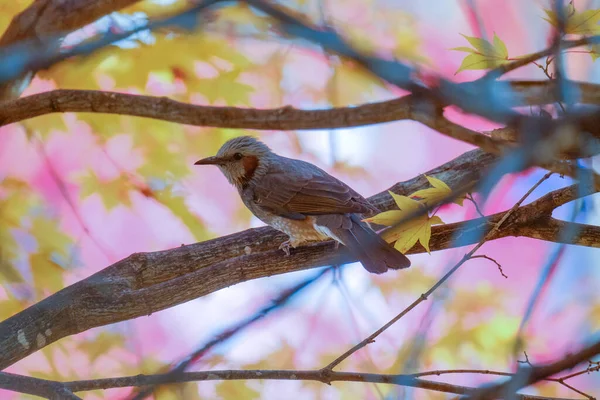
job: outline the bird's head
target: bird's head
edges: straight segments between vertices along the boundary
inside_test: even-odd
[[[220,148],[215,156],[205,158],[195,162],[195,165],[217,165],[222,172],[231,184],[235,185],[238,189],[242,189],[248,185],[252,179],[264,173],[273,154],[267,145],[252,137],[248,136],[241,136],[228,141]]]

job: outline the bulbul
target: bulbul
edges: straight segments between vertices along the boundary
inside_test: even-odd
[[[277,155],[265,144],[252,137],[242,136],[230,140],[221,147],[215,156],[199,160],[194,165],[217,165],[230,183],[236,187],[244,204],[254,215],[267,224],[289,236],[289,240],[282,243],[280,247],[286,254],[290,254],[289,246],[296,247],[304,243],[332,239],[344,245],[362,264],[367,271],[378,274],[386,272],[388,268],[395,269],[410,267],[410,260],[387,243],[361,219],[360,214],[379,211],[364,198],[350,187],[311,163]]]

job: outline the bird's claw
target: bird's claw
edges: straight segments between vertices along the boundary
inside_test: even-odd
[[[286,241],[281,243],[279,247],[280,250],[284,250],[283,251],[285,254],[285,256],[290,256],[290,253],[291,241],[289,240]]]
[[[340,241],[339,243],[336,239],[334,242],[334,250],[338,250],[339,249]]]

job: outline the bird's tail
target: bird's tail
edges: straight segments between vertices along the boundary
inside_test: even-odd
[[[329,224],[329,229],[342,244],[344,244],[348,249],[362,264],[366,270],[372,273],[380,274],[385,272],[389,269],[400,269],[410,267],[410,260],[404,255],[395,249],[383,239],[355,214],[347,215],[342,216],[348,218],[341,224]]]

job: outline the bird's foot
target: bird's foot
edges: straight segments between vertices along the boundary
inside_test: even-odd
[[[292,247],[291,240],[287,240],[287,241],[282,242],[279,247],[279,248],[281,251],[282,249],[286,256],[290,256],[290,247]]]
[[[336,239],[334,242],[334,250],[338,250],[340,245],[340,241],[339,243]]]

